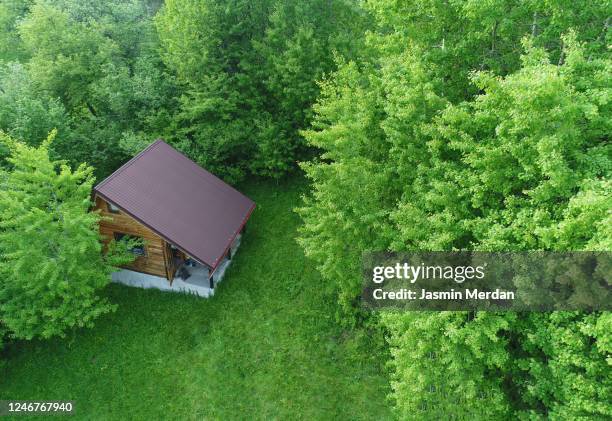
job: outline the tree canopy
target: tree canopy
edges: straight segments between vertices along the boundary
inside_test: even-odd
[[[12,151],[8,161],[9,169],[0,172],[0,310],[1,328],[15,338],[30,339],[34,337],[46,338],[59,335],[74,327],[91,326],[94,319],[115,307],[97,293],[110,282],[110,275],[118,265],[129,262],[133,257],[113,243],[107,253],[103,253],[98,226],[99,215],[89,211],[91,190],[94,180],[91,167],[81,165],[73,171],[66,163],[49,160],[48,153],[55,131],[36,148],[13,140],[0,133],[1,139]]]
[[[606,52],[608,18],[600,5],[589,4],[568,8],[562,1],[542,4],[373,1],[366,4],[377,20],[358,59],[341,61],[338,71],[323,83],[311,129],[302,132],[309,143],[322,151],[320,157],[302,165],[313,184],[312,193],[298,210],[304,221],[300,240],[309,256],[316,261],[343,308],[338,319],[351,326],[368,316],[359,309],[361,255],[364,251],[451,250],[611,250],[610,189],[611,151],[607,136],[610,131],[610,60]],[[391,347],[393,397],[400,419],[478,418],[573,419],[610,416],[609,344],[609,313],[435,313],[385,314],[381,321],[389,333]]]
[[[311,117],[310,108],[318,93],[317,80],[335,68],[333,57],[334,51],[350,55],[354,44],[352,40],[361,28],[363,20],[352,2],[319,0],[306,2],[279,0],[264,0],[260,1],[232,0],[228,2],[185,0],[168,0],[155,20],[160,37],[164,62],[174,73],[183,89],[174,137],[179,146],[204,166],[232,181],[237,181],[249,173],[275,177],[281,176],[294,168],[296,160],[306,156],[307,148],[299,134],[299,130],[307,127]]]

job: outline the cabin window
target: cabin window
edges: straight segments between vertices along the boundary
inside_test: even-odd
[[[108,211],[112,213],[119,213],[120,211],[120,209],[116,206],[109,202],[107,202],[108,207]]]
[[[135,246],[130,248],[129,251],[135,255],[138,256],[146,256],[146,252],[144,244],[140,244],[142,245]],[[114,234],[114,238],[117,242],[123,239],[133,239],[142,240],[140,237],[129,235],[128,234],[115,232]]]

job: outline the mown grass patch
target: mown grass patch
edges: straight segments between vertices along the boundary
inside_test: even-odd
[[[388,382],[376,357],[338,329],[333,319],[334,304],[321,290],[322,280],[295,241],[299,219],[293,211],[306,185],[300,178],[279,183],[255,181],[243,186],[243,191],[258,203],[239,251],[213,299],[204,299],[178,294],[111,285],[106,292],[119,307],[116,312],[99,320],[94,328],[78,330],[65,339],[14,343],[6,352],[7,364],[0,377],[0,399],[43,400],[75,400],[78,419],[385,419],[390,417],[387,401]]]

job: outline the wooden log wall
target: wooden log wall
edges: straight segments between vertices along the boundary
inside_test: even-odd
[[[145,243],[145,256],[137,256],[134,262],[123,267],[128,269],[172,279],[171,274],[167,273],[167,264],[171,256],[167,256],[169,247],[164,239],[129,215],[121,211],[117,213],[109,211],[109,207],[105,200],[98,196],[95,196],[95,209],[100,211],[101,216],[105,217],[100,222],[100,232],[103,237],[105,245],[114,238],[114,233],[121,233],[139,237],[143,239]]]

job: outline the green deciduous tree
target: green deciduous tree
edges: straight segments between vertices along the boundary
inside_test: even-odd
[[[571,37],[565,37],[567,62],[562,67],[550,63],[543,50],[531,49],[523,59],[523,68],[504,78],[494,77],[487,72],[474,75],[475,84],[485,93],[472,101],[449,107],[432,123],[427,144],[429,154],[417,173],[417,181],[392,217],[403,231],[395,244],[411,244],[421,248],[463,248],[475,245],[484,250],[530,250],[555,248],[552,240],[547,234],[562,218],[569,201],[584,186],[610,174],[610,148],[603,135],[609,124],[605,116],[610,114],[610,106],[602,96],[608,88],[598,83],[599,74],[607,71],[609,63],[601,60],[586,61]],[[583,87],[580,79],[589,79],[594,86]],[[581,68],[582,75],[576,78],[577,68]]]
[[[255,173],[270,176],[278,176],[293,169],[296,160],[308,156],[307,146],[298,130],[308,127],[312,119],[312,106],[320,91],[318,81],[335,69],[334,55],[352,57],[362,38],[361,34],[368,23],[354,1],[343,1],[314,0],[308,2],[276,1],[271,12],[264,38],[253,43],[256,53],[263,58],[263,62],[249,68],[255,79],[263,81],[262,104],[266,112],[265,116],[256,118],[256,141],[257,152],[251,166]]]
[[[261,99],[257,93],[261,82],[251,79],[244,68],[246,61],[255,65],[258,61],[250,40],[262,38],[271,2],[235,0],[228,2],[180,0],[166,2],[156,21],[162,43],[164,60],[186,89],[181,99],[181,112],[178,118],[178,145],[206,168],[233,181],[242,177],[255,150],[255,144],[252,140],[255,128],[253,115]]]
[[[609,3],[583,0],[571,2],[560,0],[547,2],[533,1],[481,1],[477,0],[459,1],[433,0],[376,0],[365,3],[366,8],[372,12],[378,24],[378,33],[386,35],[390,45],[395,45],[400,37],[421,48],[422,58],[429,63],[437,63],[436,74],[445,81],[445,95],[454,100],[463,100],[465,96],[477,93],[476,86],[469,83],[469,74],[473,71],[491,71],[499,75],[505,75],[520,67],[521,39],[527,35],[533,37],[534,46],[546,48],[555,63],[562,61],[561,54],[563,47],[561,36],[571,28],[579,29],[579,41],[586,42],[587,54],[604,55],[610,42],[609,23]]]
[[[17,24],[20,18],[24,17],[30,6],[33,0],[10,0],[0,3],[0,62],[7,61],[17,60],[25,57],[26,55],[18,35],[17,28]]]
[[[181,111],[176,120],[176,144],[205,167],[229,180],[236,181],[249,172],[268,176],[279,177],[293,168],[296,160],[304,155],[306,147],[297,132],[307,126],[311,117],[309,109],[318,94],[317,80],[334,68],[333,54],[335,50],[348,54],[358,37],[347,35],[361,30],[361,19],[353,2],[327,1],[298,2],[279,0],[260,0],[256,1],[234,0],[227,2],[216,1],[173,0],[166,2],[156,21],[163,48],[162,55],[167,66],[174,71],[185,92],[181,98]]]
[[[80,2],[69,0],[35,0],[16,24],[17,41],[25,53],[20,59],[27,76],[29,96],[60,103],[67,115],[68,128],[61,127],[61,137],[54,145],[54,151],[61,151],[60,156],[74,165],[85,161],[95,166],[97,175],[103,177],[113,171],[139,148],[165,133],[170,127],[170,114],[176,101],[173,78],[164,76],[164,67],[159,57],[157,35],[153,27],[151,14],[156,10],[141,0]],[[38,107],[26,109],[21,106],[24,122],[33,121],[40,115]],[[6,131],[12,131],[11,125],[0,125]],[[53,115],[47,115],[43,121],[53,119]],[[69,140],[70,147],[60,147]]]
[[[609,418],[612,414],[610,367],[612,319],[610,312],[600,312],[589,314],[578,312],[553,312],[551,313],[531,313],[523,316],[521,322],[513,332],[522,348],[514,358],[516,364],[510,375],[523,402],[523,407],[516,412],[522,419],[567,419],[584,420]]]
[[[465,312],[417,312],[409,317],[386,314],[383,320],[390,332],[390,344],[392,348],[393,362],[392,386],[394,391],[395,407],[401,418],[430,420],[441,419],[511,419],[511,406],[504,391],[505,383],[509,381],[508,372],[513,363],[508,347],[509,339],[506,335],[516,324],[516,315],[501,317],[496,314],[483,312],[475,315]]]
[[[0,172],[0,318],[2,325],[14,338],[30,339],[35,337],[46,338],[64,333],[74,327],[91,326],[97,317],[114,309],[113,305],[99,295],[100,289],[110,282],[110,274],[117,265],[129,262],[133,257],[113,243],[108,252],[103,254],[98,228],[99,215],[88,211],[91,205],[90,196],[94,180],[91,167],[82,165],[73,171],[65,163],[50,161],[48,153],[54,132],[39,147],[33,147],[12,140],[2,133],[2,140],[10,147],[9,170]]]
[[[54,97],[59,97],[70,111],[87,107],[95,115],[95,109],[90,96],[90,86],[98,79],[102,77],[106,64],[113,62],[120,52],[116,43],[88,24],[72,19],[69,13],[46,2],[35,3],[29,12],[19,25],[19,32],[24,45],[31,57],[28,63],[32,77],[40,87]]]
[[[36,89],[26,69],[20,62],[10,62],[5,64],[0,64],[0,128],[13,138],[28,143],[33,141],[39,143],[52,129],[58,129],[60,134],[51,145],[52,153],[55,157],[71,155],[71,149],[76,146],[72,143],[72,134],[70,126],[70,118],[63,105],[59,99],[50,97],[43,91]]]

